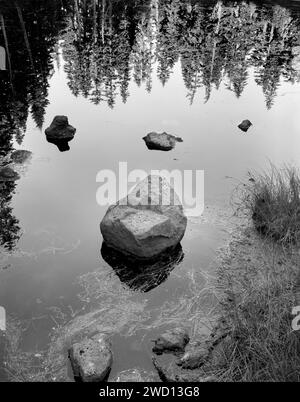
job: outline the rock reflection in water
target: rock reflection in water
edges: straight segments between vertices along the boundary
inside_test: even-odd
[[[158,286],[166,280],[173,269],[182,262],[184,255],[181,245],[177,245],[175,249],[160,254],[156,259],[148,260],[138,260],[132,257],[126,256],[110,247],[104,242],[102,243],[101,254],[103,258],[113,269],[122,282],[134,290],[138,290],[142,292],[147,292]]]

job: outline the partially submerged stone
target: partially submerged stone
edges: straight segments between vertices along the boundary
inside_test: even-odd
[[[12,182],[18,180],[20,177],[18,173],[14,171],[11,167],[7,166],[0,168],[0,182]]]
[[[245,132],[249,131],[248,130],[252,125],[252,123],[248,120],[243,120],[242,123],[241,122],[238,126],[238,128]]]
[[[87,338],[77,343],[73,344],[69,351],[69,356],[74,376],[75,381],[86,382],[101,382],[106,380],[110,372],[113,360],[111,349],[111,344],[104,334],[99,334],[89,339]]]
[[[165,132],[161,133],[152,132],[143,137],[143,139],[145,142],[148,149],[153,150],[157,150],[168,151],[172,150],[175,146],[177,142],[183,142],[183,141],[180,137],[176,137]]]
[[[12,152],[11,156],[11,160],[16,163],[21,164],[25,162],[31,158],[32,154],[30,151],[24,150],[17,150],[13,152]]]
[[[160,335],[158,339],[154,341],[155,343],[153,349],[153,353],[160,354],[168,352],[184,352],[185,348],[189,341],[189,335],[185,328],[178,327],[178,328],[171,329]]]
[[[169,249],[175,248],[180,242],[184,235],[187,223],[187,219],[183,212],[183,208],[177,195],[167,180],[163,177],[150,175],[138,184],[128,196],[109,207],[100,225],[100,227],[105,243],[111,247],[124,253],[141,259],[145,258],[147,259],[156,257],[161,253]]]
[[[76,130],[73,126],[69,125],[68,118],[65,116],[56,116],[50,126],[45,131],[45,133],[48,139],[60,140],[59,139],[69,140],[73,139],[75,134]]]

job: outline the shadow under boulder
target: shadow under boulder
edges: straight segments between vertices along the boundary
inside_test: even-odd
[[[149,260],[140,260],[122,253],[110,247],[104,242],[102,243],[101,254],[105,262],[107,262],[114,270],[119,279],[133,290],[137,290],[143,292],[147,292],[158,286],[166,280],[171,272],[184,258],[184,254],[181,246],[179,243],[174,249],[170,249],[156,257]]]

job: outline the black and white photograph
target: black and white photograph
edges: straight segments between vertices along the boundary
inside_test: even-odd
[[[127,400],[144,397],[187,397],[200,400],[204,387],[217,387],[217,383],[300,383],[300,0],[0,0],[0,383],[91,383],[98,401],[105,397]],[[67,388],[76,395],[85,385],[72,384]]]

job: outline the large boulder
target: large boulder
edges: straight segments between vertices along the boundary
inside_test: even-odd
[[[172,150],[175,146],[177,142],[181,142],[183,141],[180,137],[176,137],[165,132],[161,133],[152,132],[143,137],[143,139],[145,142],[148,149],[153,150],[157,150],[168,151]]]
[[[183,212],[183,208],[178,197],[173,189],[165,178],[152,175],[141,181],[128,196],[109,207],[106,214],[101,222],[100,227],[105,243],[111,247],[124,253],[141,259],[145,258],[147,259],[156,257],[168,249],[175,248],[180,242],[184,235],[187,223],[187,219]]]
[[[107,379],[110,372],[113,360],[110,343],[104,334],[99,334],[91,338],[87,338],[77,343],[73,344],[69,351],[69,356],[74,376],[75,381],[84,382],[101,382]]]
[[[70,140],[74,137],[76,130],[73,126],[69,125],[68,118],[65,116],[56,116],[50,126],[45,131],[45,132],[47,139],[62,140],[62,139],[66,140]]]

